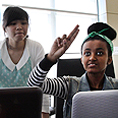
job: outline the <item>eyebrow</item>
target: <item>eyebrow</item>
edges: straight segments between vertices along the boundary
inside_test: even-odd
[[[87,48],[83,51],[90,51],[92,49],[89,48]],[[105,50],[102,48],[98,48],[95,50]]]
[[[97,50],[105,50],[102,48],[97,48]]]

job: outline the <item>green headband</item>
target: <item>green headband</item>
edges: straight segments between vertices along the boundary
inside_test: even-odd
[[[107,41],[111,48],[112,53],[113,51],[113,44],[111,40],[106,36],[101,34],[100,33],[105,31],[109,29],[107,28],[106,28],[98,32],[96,32],[94,31],[90,33],[84,41],[85,42],[88,38],[96,36],[96,35],[104,39],[106,40],[104,41]]]

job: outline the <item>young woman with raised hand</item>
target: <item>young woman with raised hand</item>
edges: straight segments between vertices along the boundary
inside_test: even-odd
[[[106,76],[105,72],[106,68],[112,61],[113,44],[112,42],[116,37],[116,31],[109,25],[105,23],[100,22],[94,23],[88,28],[88,34],[87,38],[83,41],[81,48],[81,61],[86,72],[80,77],[72,76],[66,76],[55,78],[50,78],[46,77],[46,75],[51,67],[52,66],[56,63],[60,56],[62,56],[69,47],[74,40],[79,31],[78,28],[78,24],[74,29],[69,35],[70,36],[63,35],[62,39],[60,37],[55,40],[51,49],[50,53],[46,55],[44,59],[39,63],[37,65],[31,73],[28,80],[28,85],[31,86],[37,86],[41,87],[44,92],[44,93],[51,94],[55,96],[57,96],[66,100],[64,107],[64,113],[63,111],[64,118],[71,118],[71,113],[72,99],[73,95],[80,91],[104,90],[113,89],[118,89],[118,80],[111,77]],[[82,40],[80,39],[75,39],[78,40]]]

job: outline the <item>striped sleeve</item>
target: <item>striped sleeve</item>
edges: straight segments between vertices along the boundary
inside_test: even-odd
[[[31,86],[37,86],[41,87],[45,78],[47,74],[50,69],[56,62],[54,63],[49,60],[46,58],[48,56],[46,55],[44,59],[34,67],[34,68],[30,74],[28,80],[28,85]]]
[[[44,93],[52,95],[59,97],[63,99],[65,99],[68,93],[69,84],[69,80],[68,77],[64,76],[63,77],[53,78],[47,78],[44,82],[42,88],[44,92]]]
[[[68,91],[69,84],[69,80],[68,77],[65,76],[56,78],[47,78],[46,76],[49,70],[54,63],[50,62],[45,57],[44,60],[43,60],[38,64],[37,65],[32,71],[29,76],[28,81],[28,86],[37,86],[41,87],[44,93],[60,97],[61,98],[65,99],[67,95]]]
[[[27,82],[28,86],[37,86],[42,87],[42,85],[46,76],[46,75],[48,71],[45,71],[40,68],[39,64],[37,64],[37,65],[32,71],[29,76],[28,80],[28,84]]]

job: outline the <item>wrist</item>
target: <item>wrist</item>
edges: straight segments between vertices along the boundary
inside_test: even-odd
[[[47,59],[54,63],[55,62],[58,60],[53,56],[55,55],[48,54],[47,57]]]
[[[39,63],[40,68],[44,70],[45,71],[49,71],[49,70],[53,65],[57,63],[57,59],[55,62],[53,62],[47,58],[47,55],[49,54],[46,54],[44,59]]]

